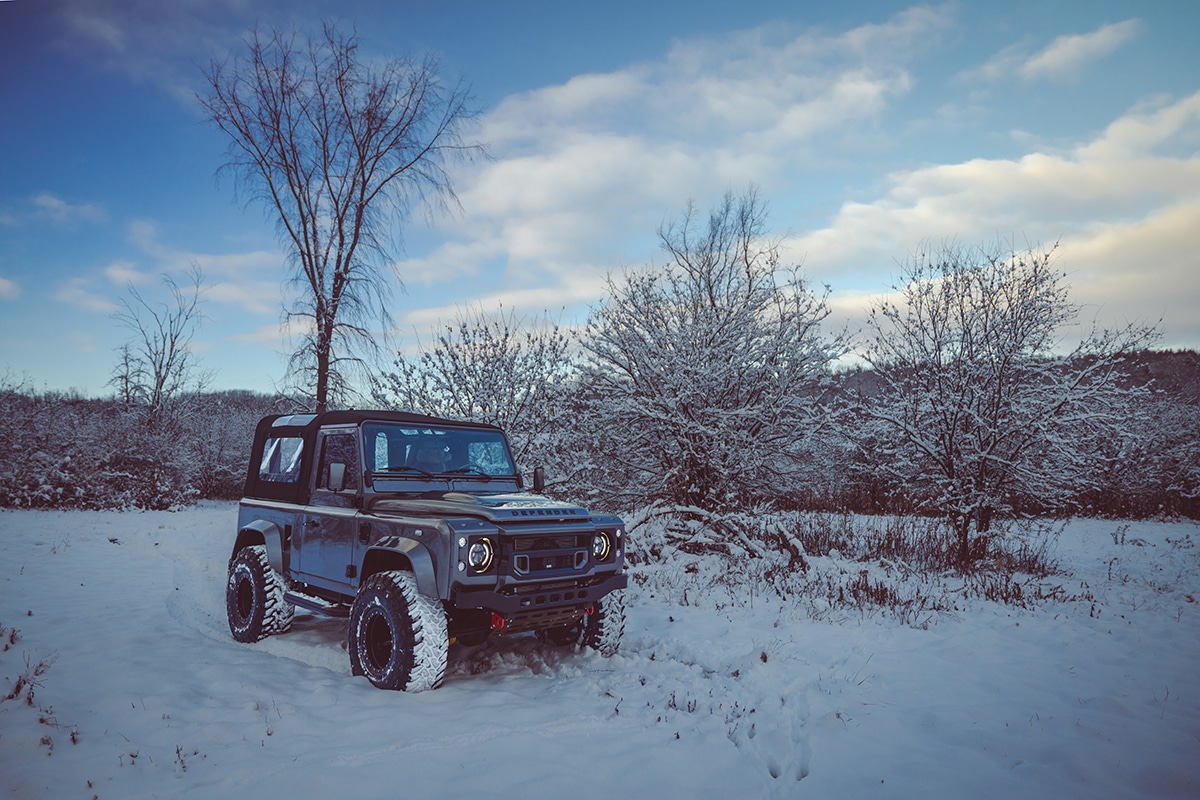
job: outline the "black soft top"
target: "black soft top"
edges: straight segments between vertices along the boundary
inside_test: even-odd
[[[499,427],[489,424],[447,419],[406,412],[375,410],[340,410],[316,414],[269,415],[261,419],[256,428],[244,490],[245,497],[304,504],[308,502],[308,491],[317,431],[321,428],[334,425],[359,425],[364,422],[373,421],[404,423],[425,426],[444,426],[493,430],[500,431]],[[275,438],[298,438],[304,441],[299,471],[291,481],[269,481],[260,479],[260,468],[266,443]]]

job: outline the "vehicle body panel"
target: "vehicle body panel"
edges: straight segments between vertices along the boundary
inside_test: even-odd
[[[263,418],[256,430],[234,551],[250,544],[265,543],[271,567],[283,577],[293,603],[327,613],[343,612],[370,574],[399,568],[413,572],[419,592],[444,604],[452,632],[479,631],[484,625],[510,632],[559,626],[583,617],[604,594],[626,587],[624,525],[618,516],[590,513],[582,507],[526,492],[502,431],[497,427],[394,412],[355,411]]]

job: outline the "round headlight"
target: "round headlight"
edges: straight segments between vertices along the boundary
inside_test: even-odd
[[[592,553],[594,558],[598,561],[605,561],[611,553],[611,541],[607,532],[599,532],[594,535],[592,545]]]
[[[478,572],[484,572],[490,567],[493,559],[493,551],[491,543],[489,539],[484,538],[473,543],[470,547],[467,554],[467,559],[468,563],[472,569]]]

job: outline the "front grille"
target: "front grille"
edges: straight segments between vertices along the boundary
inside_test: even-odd
[[[567,549],[579,547],[587,547],[590,542],[590,537],[583,535],[567,535],[552,536],[532,536],[516,537],[513,541],[514,551],[519,553],[537,550],[550,550]]]
[[[587,550],[578,550],[573,552],[547,551],[516,555],[514,561],[514,569],[516,573],[524,575],[535,575],[569,569],[579,570],[585,567],[587,563]]]
[[[516,535],[501,538],[501,569],[520,579],[559,579],[586,571],[589,565],[592,531],[590,526],[583,530],[577,527],[572,531],[557,530],[532,532],[525,535]]]

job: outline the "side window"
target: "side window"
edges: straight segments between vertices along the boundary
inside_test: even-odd
[[[344,434],[339,433],[324,436],[323,440],[320,467],[316,484],[318,488],[328,487],[329,465],[333,463],[341,463],[346,465],[345,482],[344,489],[353,491],[359,489],[360,473],[356,436],[348,433]]]
[[[303,447],[303,439],[296,437],[284,437],[267,439],[259,469],[259,480],[280,483],[295,483],[299,477]]]

